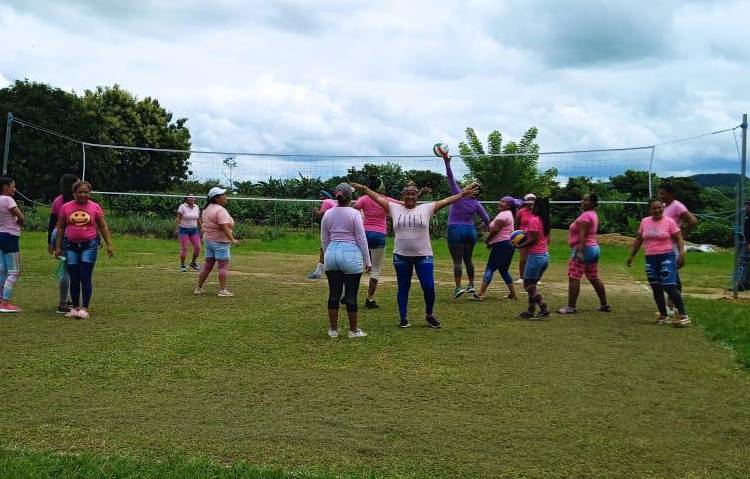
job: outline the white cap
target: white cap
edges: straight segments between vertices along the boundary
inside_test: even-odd
[[[536,198],[535,194],[531,193],[529,193],[525,195],[524,198],[525,201],[532,201],[536,199]]]
[[[221,195],[225,194],[227,190],[219,187],[212,187],[209,191],[206,197],[210,200],[215,197]]]

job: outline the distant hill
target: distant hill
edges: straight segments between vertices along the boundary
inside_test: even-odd
[[[718,173],[714,174],[698,174],[689,177],[697,184],[703,187],[713,187],[717,188],[726,187],[734,187],[738,184],[740,175],[736,173]]]

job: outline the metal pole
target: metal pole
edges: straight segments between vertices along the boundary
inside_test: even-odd
[[[11,112],[7,112],[7,118],[6,131],[4,147],[3,166],[3,170],[2,172],[3,176],[7,176],[9,155],[9,150],[11,138],[11,132],[13,119],[13,115]]]
[[[734,300],[738,298],[739,282],[741,278],[739,276],[739,267],[741,259],[743,255],[743,248],[745,245],[742,240],[741,232],[743,231],[745,219],[745,189],[746,177],[747,155],[747,131],[748,127],[747,114],[743,114],[741,126],[742,130],[742,143],[741,158],[740,179],[738,187],[737,216],[737,232],[735,242],[735,269],[733,291]],[[744,238],[745,243],[750,241],[748,238]],[[745,269],[749,266],[745,264]]]
[[[85,148],[86,144],[82,142],[82,174],[81,179],[85,181],[86,171],[86,152]]]
[[[649,201],[652,197],[653,199],[652,184],[653,161],[654,159],[655,148],[653,145],[651,148],[650,160],[649,162],[648,181],[648,185]]]

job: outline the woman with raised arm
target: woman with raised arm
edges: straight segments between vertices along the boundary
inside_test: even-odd
[[[643,244],[645,251],[645,270],[648,281],[652,289],[654,299],[659,311],[659,317],[656,324],[666,324],[669,322],[664,292],[673,301],[678,311],[672,323],[673,326],[682,327],[689,325],[691,321],[687,315],[682,297],[677,285],[677,268],[684,266],[684,243],[679,225],[675,221],[664,214],[664,205],[660,199],[652,199],[649,204],[650,216],[642,219],[627,262],[628,267],[632,266],[632,261]],[[677,244],[678,257],[673,250],[673,240]]]
[[[568,243],[571,248],[571,255],[569,259],[568,268],[569,287],[568,292],[568,304],[558,310],[558,314],[573,314],[577,312],[576,306],[580,291],[580,282],[584,274],[592,285],[600,301],[599,311],[610,313],[611,309],[607,302],[605,287],[598,275],[598,264],[600,253],[597,237],[597,233],[599,221],[596,210],[598,203],[598,196],[594,193],[590,193],[583,196],[581,202],[582,214],[570,225]]]
[[[473,262],[473,252],[477,239],[477,230],[474,217],[478,215],[486,228],[489,224],[490,218],[477,197],[479,193],[477,189],[477,194],[462,199],[450,206],[448,216],[447,238],[448,246],[453,262],[455,287],[452,299],[457,299],[465,293],[471,294],[475,293],[474,279],[475,273]],[[460,193],[461,189],[455,179],[450,165],[451,157],[446,153],[443,157],[445,163],[446,173],[452,194]],[[467,288],[462,288],[462,262],[465,266],[468,280]]]
[[[103,210],[100,205],[90,199],[92,188],[90,182],[79,180],[73,186],[73,192],[74,200],[67,202],[61,207],[56,226],[57,232],[55,247],[55,256],[59,257],[64,249],[67,270],[70,278],[70,291],[72,306],[66,317],[85,319],[89,317],[88,309],[93,292],[93,270],[97,259],[101,236],[105,240],[108,257],[113,257],[114,253],[111,235],[105,219]]]
[[[482,300],[492,280],[495,270],[499,272],[509,291],[508,299],[517,299],[512,277],[509,270],[515,249],[509,240],[514,228],[514,220],[517,208],[523,204],[523,200],[518,200],[510,196],[504,196],[498,203],[498,215],[490,222],[488,236],[485,242],[490,252],[482,283],[479,292],[474,294],[473,299]]]
[[[400,318],[399,327],[408,328],[407,307],[412,274],[415,269],[424,294],[425,306],[425,318],[429,326],[436,329],[441,327],[441,323],[435,318],[433,310],[435,298],[433,253],[430,240],[429,225],[431,217],[441,209],[462,199],[476,195],[478,190],[477,183],[470,184],[460,192],[444,199],[422,204],[417,203],[420,191],[413,183],[404,187],[402,191],[403,204],[391,202],[385,197],[361,184],[352,183],[352,186],[366,194],[378,203],[383,210],[387,211],[392,219],[395,237],[393,261],[397,277],[397,296]]]
[[[517,317],[523,319],[531,319],[535,317],[535,307],[539,307],[540,311],[536,317],[541,319],[550,315],[549,309],[538,289],[538,284],[547,268],[549,263],[548,243],[551,225],[548,199],[535,199],[528,222],[525,240],[516,247],[520,249],[525,249],[527,254],[523,277],[523,284],[528,296],[528,310],[518,313]]]

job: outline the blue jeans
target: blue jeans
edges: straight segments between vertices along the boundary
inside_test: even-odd
[[[325,271],[340,271],[346,274],[361,274],[364,270],[364,263],[361,251],[356,244],[339,241],[332,241],[327,247],[324,254],[324,261]]]
[[[212,258],[216,260],[230,260],[230,243],[226,242],[222,242],[209,240],[204,240],[205,258],[210,259]]]
[[[178,232],[178,237],[185,236],[183,235],[191,236],[199,233],[198,228],[196,227],[192,227],[192,228],[180,226]]]
[[[600,249],[598,245],[592,245],[588,246],[583,246],[583,264],[590,264],[597,263],[599,259],[600,255]],[[578,248],[572,247],[571,252],[570,258],[575,260]]]
[[[528,253],[527,260],[524,272],[524,281],[536,283],[540,280],[547,268],[549,263],[549,253]]]
[[[515,251],[514,247],[509,240],[504,240],[492,245],[489,256],[483,279],[485,283],[490,284],[492,280],[495,271],[499,271],[501,276],[506,284],[511,284],[513,280],[509,272],[509,268]]]
[[[476,244],[477,238],[477,231],[476,226],[472,225],[453,224],[447,226],[447,241],[449,245],[472,245]]]
[[[99,237],[93,240],[82,242],[71,242],[65,239],[64,244],[67,271],[70,279],[70,296],[74,307],[78,308],[81,304],[84,308],[88,308],[93,292],[93,283],[92,279],[94,266],[97,258],[98,250],[100,244]]]
[[[397,277],[398,288],[397,289],[397,299],[400,317],[402,320],[406,320],[407,312],[408,298],[411,285],[412,274],[415,269],[424,294],[425,306],[425,311],[427,316],[432,316],[435,298],[434,273],[434,264],[432,256],[405,256],[393,254],[393,262]]]
[[[367,231],[365,232],[368,245],[368,249],[372,249],[385,248],[386,244],[386,235],[383,233],[372,231]]]
[[[677,285],[677,261],[673,252],[654,255],[647,255],[645,258],[645,271],[649,283],[657,283],[663,286]]]

